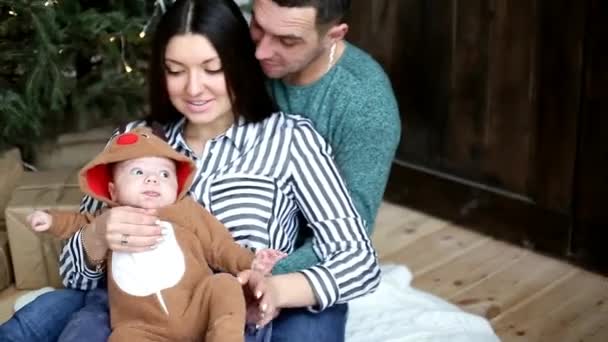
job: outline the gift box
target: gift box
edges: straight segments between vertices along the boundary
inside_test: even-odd
[[[68,168],[78,168],[83,166],[91,160],[91,158],[101,152],[107,143],[115,127],[101,127],[99,128],[91,129],[85,132],[67,133],[60,135],[55,142],[46,142],[35,148],[35,160],[34,165],[40,170],[52,170]]]
[[[6,288],[13,282],[13,274],[10,256],[8,237],[6,231],[0,231],[0,291]]]
[[[19,180],[23,173],[24,173],[20,153],[18,149],[15,148],[4,152],[0,152],[0,231],[4,231],[4,210],[11,197],[11,195]]]
[[[79,189],[76,168],[50,171],[32,172],[24,173],[5,210],[6,222],[16,289],[36,289],[46,286],[63,287],[59,273],[58,263],[62,242],[46,233],[34,233],[29,227],[26,220],[27,216],[35,210],[46,210],[50,209],[63,210],[78,210],[81,199],[83,195]]]

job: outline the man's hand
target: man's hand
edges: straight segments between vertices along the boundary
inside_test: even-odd
[[[53,220],[51,215],[43,211],[38,210],[31,214],[27,216],[27,220],[32,230],[39,232],[43,232],[49,230],[52,225]]]
[[[278,290],[272,281],[272,277],[266,277],[261,272],[253,270],[247,270],[240,273],[237,277],[239,281],[243,286],[244,291],[247,304],[247,323],[256,323],[256,327],[263,327],[279,315],[280,311],[278,304],[279,294]]]

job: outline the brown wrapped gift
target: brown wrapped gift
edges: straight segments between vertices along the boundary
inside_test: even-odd
[[[29,214],[38,209],[78,210],[79,205],[82,195],[77,182],[77,170],[72,169],[38,172],[26,172],[21,179],[5,211],[7,228],[11,250],[16,289],[35,289],[47,286],[58,287],[62,286],[58,268],[58,261],[62,243],[48,234],[33,233],[28,226],[26,219]]]
[[[12,267],[11,265],[8,238],[7,233],[3,231],[0,231],[0,291],[6,288],[12,283],[13,277]]]
[[[4,210],[11,197],[11,195],[19,180],[23,173],[20,151],[15,148],[4,152],[0,152],[0,221],[3,222],[4,218]],[[0,225],[0,231],[5,229]]]
[[[56,142],[48,142],[37,147],[35,153],[36,157],[35,166],[40,170],[52,170],[70,167],[76,168],[84,166],[93,157],[103,150],[108,141],[108,139],[112,134],[114,127],[110,126],[91,129],[85,132],[69,133],[63,134],[59,136]]]

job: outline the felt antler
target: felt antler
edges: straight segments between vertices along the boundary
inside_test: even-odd
[[[155,121],[148,121],[148,125],[151,129],[153,134],[165,141],[167,141],[166,132],[163,126],[159,122]]]

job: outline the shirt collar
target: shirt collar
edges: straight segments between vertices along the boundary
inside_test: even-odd
[[[218,140],[224,138],[225,138],[232,142],[235,147],[242,153],[245,145],[246,137],[244,136],[246,132],[246,120],[240,115],[236,122],[234,122],[232,126],[223,134],[215,138],[214,140]]]
[[[247,125],[245,118],[239,117],[237,121],[225,132],[211,140],[214,141],[219,141],[226,139],[232,143],[234,147],[238,149],[241,153],[245,149],[249,141]],[[190,150],[183,134],[187,118],[183,117],[178,121],[169,127],[169,144],[180,146],[186,150]]]

